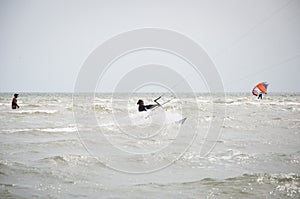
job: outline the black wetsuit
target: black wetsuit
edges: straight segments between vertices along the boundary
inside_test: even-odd
[[[260,93],[258,97],[258,99],[262,99],[262,94]]]
[[[139,112],[146,111],[148,110],[146,109],[151,109],[155,107],[156,106],[158,105],[142,105],[140,104],[138,108]]]
[[[17,103],[17,99],[15,98],[13,98],[12,103],[12,109],[20,108],[19,107]]]

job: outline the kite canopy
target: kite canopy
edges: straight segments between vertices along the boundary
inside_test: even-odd
[[[252,93],[252,94],[256,96],[262,93],[265,94],[267,94],[267,88],[269,84],[266,82],[262,82],[258,84],[253,88]]]

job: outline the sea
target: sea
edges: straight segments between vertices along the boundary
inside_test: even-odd
[[[61,93],[19,93],[18,102],[20,109],[11,110],[12,93],[0,93],[0,198],[206,198],[300,198],[300,93],[269,93],[261,100],[249,93],[183,93],[175,95],[156,93],[83,94]],[[141,113],[137,111],[137,101],[142,98],[146,104],[155,104],[153,100],[162,95],[158,101],[162,106]]]

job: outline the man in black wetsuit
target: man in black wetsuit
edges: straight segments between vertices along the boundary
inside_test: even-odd
[[[156,104],[146,105],[144,105],[144,101],[140,99],[138,100],[137,105],[139,105],[138,110],[139,112],[146,111],[149,109],[151,109],[155,107],[160,106],[160,105],[157,101],[160,97],[156,99],[153,101],[157,103]]]
[[[19,108],[18,103],[17,105],[17,100],[18,94],[14,94],[14,97],[12,101],[12,109],[16,109]]]

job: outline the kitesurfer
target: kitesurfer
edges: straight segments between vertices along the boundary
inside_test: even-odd
[[[151,109],[158,106],[162,106],[156,101],[161,97],[158,98],[153,101],[157,104],[144,105],[144,101],[141,99],[138,100],[137,105],[139,105],[138,110],[139,112],[146,111],[149,109]]]
[[[14,98],[12,100],[12,109],[16,109],[20,107],[18,106],[17,102],[17,98],[19,94],[15,93],[17,94],[14,94]]]
[[[269,84],[266,82],[263,82],[259,83],[253,88],[252,93],[253,95],[258,96],[258,99],[262,99],[262,95],[265,94],[267,94],[267,88]]]

